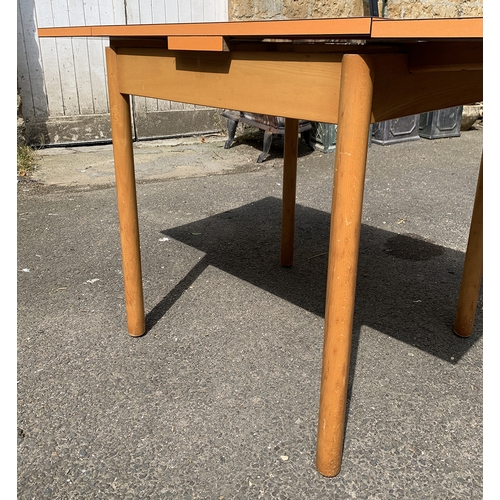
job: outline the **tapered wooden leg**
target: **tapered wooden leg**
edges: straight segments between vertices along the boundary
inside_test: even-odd
[[[353,320],[356,278],[368,141],[371,114],[373,86],[370,56],[350,54],[343,57],[339,106],[339,117],[334,176],[327,286],[324,339],[316,463],[318,471],[325,476],[336,476],[340,470],[343,446],[349,367]]]
[[[482,275],[483,263],[483,183],[482,179],[483,163],[482,158],[479,173],[468,241],[461,284],[456,315],[454,327],[455,333],[462,337],[467,337],[471,335],[473,327]]]
[[[295,214],[296,182],[297,170],[298,142],[298,137],[299,121],[296,119],[286,118],[285,122],[284,153],[283,192],[282,193],[282,221],[281,244],[281,265],[287,267],[292,266],[293,260]]]
[[[145,333],[145,323],[140,250],[138,217],[131,127],[130,104],[129,96],[120,93],[118,83],[116,53],[112,48],[106,47],[107,72],[113,147],[121,244],[128,329],[129,334],[133,336],[139,336]]]

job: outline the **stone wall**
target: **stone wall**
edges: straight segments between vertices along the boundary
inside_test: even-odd
[[[392,18],[451,18],[474,17],[483,16],[483,4],[482,0],[389,0],[387,3],[387,17]]]
[[[254,20],[262,19],[267,20],[321,18],[338,17],[365,16],[369,15],[369,0],[229,0],[229,20],[233,21]],[[390,18],[449,18],[483,16],[483,0],[378,0],[379,14]]]
[[[234,21],[263,19],[268,20],[294,19],[341,17],[358,16],[362,15],[362,0],[343,0],[338,2],[334,2],[326,0],[229,0],[229,20]]]

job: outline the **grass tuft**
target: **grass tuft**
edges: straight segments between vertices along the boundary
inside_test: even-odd
[[[30,147],[26,145],[17,145],[17,171],[18,175],[22,176],[26,176],[32,173],[36,169],[37,165],[38,158],[35,151]]]

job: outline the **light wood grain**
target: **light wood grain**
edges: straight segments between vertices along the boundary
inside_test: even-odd
[[[373,121],[378,122],[391,119],[479,101],[483,99],[482,70],[456,71],[441,71],[414,73],[409,73],[409,62],[407,54],[381,54],[376,57],[376,74],[373,104]]]
[[[481,159],[480,167],[471,222],[463,272],[454,326],[454,330],[456,334],[462,337],[467,337],[471,335],[473,328],[476,312],[482,276],[483,266],[483,160]]]
[[[339,474],[342,458],[348,381],[359,244],[368,141],[373,88],[373,62],[369,56],[350,54],[343,58],[337,142],[335,162],[329,250],[322,372],[318,426],[316,465],[319,472],[327,477]]]
[[[145,333],[145,324],[140,247],[138,214],[131,129],[131,113],[129,96],[120,93],[118,82],[118,68],[116,54],[114,50],[108,47],[106,51],[109,96],[116,184],[121,244],[128,331],[131,336],[139,336]]]
[[[338,54],[292,54],[286,53],[268,54],[264,52],[247,52],[237,53],[229,52],[213,53],[207,52],[203,57],[198,54],[152,49],[136,49],[120,48],[118,52],[120,91],[124,93],[171,100],[194,104],[295,118],[337,123],[338,95],[342,55]]]

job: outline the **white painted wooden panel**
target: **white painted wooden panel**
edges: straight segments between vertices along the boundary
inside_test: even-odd
[[[192,11],[190,2],[185,0],[179,0],[178,5],[178,22],[181,23],[188,23],[192,22],[192,20],[191,11]]]
[[[109,109],[106,79],[105,60],[105,47],[109,42],[103,38],[96,39],[92,38],[87,39],[89,67],[91,82],[91,90],[94,113],[100,114],[107,113]],[[103,2],[102,0],[85,0],[83,13],[84,19],[86,25],[102,25],[125,24],[125,3],[121,0],[112,0]],[[71,0],[73,1],[81,3],[81,0]]]
[[[74,64],[77,99],[77,103],[79,107],[79,114],[91,114],[94,112],[93,101],[91,97],[92,85],[88,54],[88,47],[86,39],[75,38],[71,40],[71,46],[73,53],[74,60],[82,62],[79,64]],[[68,21],[70,25],[78,25],[84,17],[83,2],[76,0],[59,0],[59,6],[56,1],[53,5],[57,10],[58,7],[67,9]],[[84,97],[82,93],[87,93],[90,95]]]
[[[213,0],[205,0],[200,3],[202,3],[203,13],[203,19],[211,19],[209,18],[215,19],[216,17],[216,2]]]
[[[140,0],[126,0],[126,24],[140,24],[141,15],[140,14]]]
[[[30,69],[30,74],[35,71],[33,68],[39,65],[44,82],[42,87],[31,89],[35,93],[39,93],[41,102],[43,100],[42,93],[44,94],[46,111],[44,114],[48,116],[56,116],[63,115],[63,102],[58,59],[55,39],[47,39],[39,40],[36,34],[37,27],[44,26],[53,26],[52,6],[50,0],[39,0],[35,6],[31,0],[20,0],[19,3],[23,19],[27,19],[32,16],[34,20],[34,32],[29,34],[33,41],[39,48],[39,54],[36,54],[32,47],[26,51],[27,63]],[[23,107],[26,120],[37,120],[43,117],[37,114],[31,116],[27,115]],[[21,81],[19,85],[23,104],[26,99],[26,93]]]
[[[151,11],[152,23],[161,23],[165,21],[162,21],[167,19],[166,8],[166,4],[163,2],[154,2],[153,0]]]
[[[33,117],[38,116],[42,118],[47,116],[47,102],[39,49],[36,36],[36,23],[33,9],[26,9],[24,4],[18,2],[17,19],[17,59],[18,85],[20,89],[23,102],[23,111],[29,116]]]
[[[23,102],[25,120],[40,121],[58,118],[109,114],[105,67],[104,49],[107,39],[82,38],[74,39],[38,39],[36,32],[37,27],[128,24],[228,21],[227,0],[18,0],[18,38],[17,42],[18,64],[18,84]],[[140,98],[134,98],[135,110],[149,113],[200,108],[192,105]]]
[[[190,4],[191,6],[191,22],[203,22],[204,20],[204,15],[203,0],[191,0]]]
[[[76,67],[74,58],[75,52],[73,43],[75,40],[68,38],[58,38],[56,41],[56,48],[63,100],[63,115],[73,115],[81,114],[79,104],[77,88]],[[56,26],[66,26],[71,25],[69,18],[69,12],[67,0],[52,0],[52,6],[53,24]]]
[[[165,3],[166,11],[166,16],[167,22],[178,23],[179,21],[179,13],[178,0],[165,0],[164,5]]]
[[[224,20],[229,20],[228,11],[228,1],[225,1],[215,0],[215,16],[214,21],[216,22]]]

